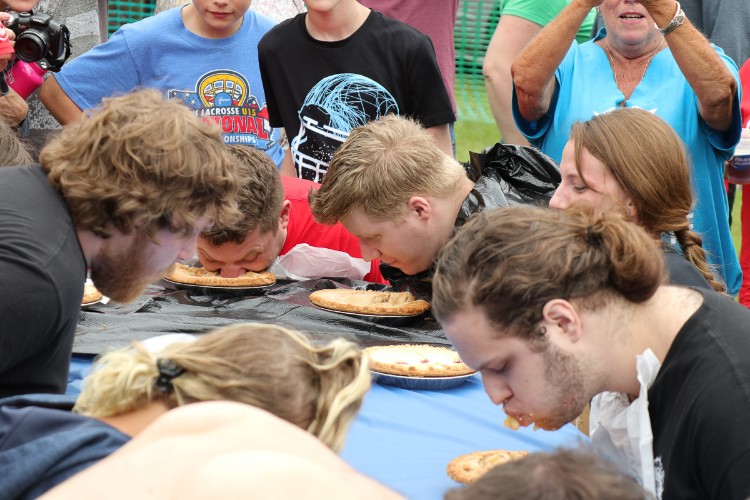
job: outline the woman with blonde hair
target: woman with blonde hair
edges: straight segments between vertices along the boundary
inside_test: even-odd
[[[74,407],[76,415],[61,411],[33,406],[18,407],[17,403],[0,401],[0,422],[0,435],[13,435],[14,439],[0,446],[0,467],[11,472],[0,480],[0,490],[14,497],[38,495],[108,455],[145,429],[160,416],[179,406],[208,401],[234,401],[260,408],[309,432],[334,451],[341,451],[349,425],[355,416],[370,385],[370,376],[367,364],[356,344],[339,338],[317,348],[300,333],[274,325],[240,324],[221,328],[194,341],[173,343],[154,354],[140,343],[135,343],[132,347],[103,355],[95,364]],[[38,461],[24,459],[24,468],[32,471],[5,469],[19,456],[39,456]],[[44,423],[44,431],[39,431],[38,422]],[[33,428],[27,422],[37,422]]]
[[[637,108],[622,108],[598,115],[587,121],[573,124],[569,140],[564,149],[560,168],[562,181],[549,203],[551,208],[565,209],[576,203],[587,203],[599,211],[622,211],[629,219],[643,227],[652,236],[663,241],[662,247],[670,281],[675,284],[708,288],[723,292],[726,288],[714,275],[707,262],[701,235],[692,230],[691,224],[694,201],[691,185],[689,160],[683,143],[669,124],[651,112]]]

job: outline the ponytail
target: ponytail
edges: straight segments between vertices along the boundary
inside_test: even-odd
[[[716,292],[726,293],[726,288],[724,284],[717,280],[706,260],[706,255],[705,251],[702,247],[702,239],[699,234],[688,229],[673,231],[685,258],[698,269],[701,274]]]
[[[371,379],[367,364],[355,343],[339,338],[317,348],[301,333],[278,326],[258,324],[234,324],[201,336],[194,342],[171,344],[158,353],[158,358],[137,342],[131,347],[106,354],[97,360],[76,404],[75,411],[91,417],[115,416],[143,408],[156,401],[163,401],[169,408],[202,401],[235,401],[258,407],[311,432],[334,450],[341,450],[349,425],[355,416],[370,385]]]
[[[433,281],[433,312],[439,320],[445,321],[461,310],[478,307],[497,327],[511,327],[515,334],[530,339],[540,339],[545,334],[538,327],[544,305],[552,299],[580,300],[585,308],[596,309],[615,296],[633,303],[642,303],[650,299],[665,280],[663,259],[656,241],[640,227],[627,221],[619,214],[594,214],[591,207],[579,207],[564,211],[526,207],[513,207],[484,212],[471,218],[444,247],[439,256]]]
[[[364,396],[371,384],[371,377],[366,359],[362,357],[361,352],[358,347],[350,342],[339,339],[315,351],[317,362],[311,365],[320,381],[320,392],[317,398],[315,417],[307,429],[326,443],[336,452],[342,449],[349,425],[360,408]]]

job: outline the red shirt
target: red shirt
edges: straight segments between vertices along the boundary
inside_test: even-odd
[[[314,247],[343,251],[352,257],[361,259],[362,255],[358,239],[351,234],[339,223],[332,226],[328,226],[317,223],[312,216],[308,200],[308,195],[311,189],[318,189],[319,184],[305,179],[282,176],[282,180],[286,200],[290,201],[291,207],[287,231],[287,237],[279,255],[284,255],[299,244],[307,244]],[[367,281],[386,284],[388,283],[382,276],[379,269],[380,260],[372,260],[370,264],[370,272],[363,278]]]
[[[743,127],[747,127],[750,122],[750,59],[748,59],[742,66],[739,71],[739,75],[741,80],[742,94],[741,106],[742,120]]]

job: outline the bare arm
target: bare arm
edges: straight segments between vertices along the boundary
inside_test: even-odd
[[[444,124],[424,129],[430,134],[437,145],[443,152],[451,157],[454,156],[452,143],[450,137],[449,124]]]
[[[519,110],[525,121],[535,121],[542,117],[549,109],[554,88],[554,73],[564,58],[585,19],[593,7],[600,5],[603,0],[573,0],[526,47],[511,66],[511,73],[516,92]]]
[[[28,106],[25,100],[11,88],[9,88],[8,94],[0,97],[0,115],[9,123],[16,126],[24,120],[28,113]]]
[[[291,145],[285,152],[280,169],[280,175],[285,176],[294,177],[298,177],[298,176],[291,153]]]
[[[15,126],[22,122],[28,114],[28,106],[24,99],[11,88],[8,88],[8,94],[0,96],[0,117],[4,118],[7,122]],[[0,54],[0,71],[4,70],[9,62],[16,56],[12,53]],[[12,45],[14,45],[15,33],[9,29],[3,31]],[[7,21],[10,16],[7,12],[0,12],[0,23]],[[0,74],[0,78],[5,78],[5,74]]]
[[[737,82],[708,41],[689,21],[685,19],[685,23],[664,37],[680,69],[698,98],[700,115],[712,129],[723,132],[728,130],[731,124],[733,107],[737,92]],[[640,0],[658,26],[663,28],[670,23],[676,12],[676,4],[674,0]]]
[[[60,86],[52,73],[47,77],[41,88],[39,96],[40,100],[52,115],[60,124],[65,125],[79,119],[83,116],[83,112],[68,96]]]
[[[511,65],[530,41],[542,30],[542,26],[526,19],[512,15],[502,15],[490,42],[484,59],[483,70],[488,100],[494,117],[499,129],[504,143],[509,144],[529,145],[528,141],[516,127],[513,117],[511,107],[513,83],[511,76]]]

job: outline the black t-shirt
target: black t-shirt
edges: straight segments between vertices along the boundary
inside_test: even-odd
[[[662,245],[662,252],[666,269],[669,277],[669,283],[682,286],[695,287],[713,291],[712,287],[694,265],[676,251],[673,247],[666,245]]]
[[[728,298],[714,292],[695,289],[704,295],[704,304],[685,324],[676,337],[649,392],[649,410],[654,440],[654,455],[658,492],[663,485],[663,500],[716,499],[747,499],[750,495],[750,311]]]
[[[430,39],[410,26],[373,11],[359,29],[347,39],[333,42],[319,41],[310,36],[305,26],[305,13],[280,23],[263,37],[258,45],[259,61],[271,126],[285,128],[299,177],[320,182],[334,152],[346,138],[351,129],[388,114],[406,115],[415,118],[426,128],[456,121],[450,99],[445,88]]]
[[[49,185],[45,172],[38,166],[0,167],[0,397],[35,392],[65,392],[73,340],[77,323],[86,275],[86,264],[67,205],[59,193]]]

